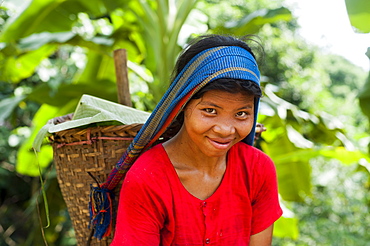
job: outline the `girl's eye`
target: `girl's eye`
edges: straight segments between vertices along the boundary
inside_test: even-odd
[[[206,113],[215,114],[216,112],[216,110],[212,108],[206,108],[204,109],[203,109]]]
[[[244,111],[243,111],[236,113],[236,116],[239,118],[243,118],[248,116],[248,113]]]

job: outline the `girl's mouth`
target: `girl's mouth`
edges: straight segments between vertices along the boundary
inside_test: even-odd
[[[216,139],[208,138],[208,139],[212,145],[213,146],[218,149],[228,149],[230,146],[232,142],[231,140],[227,139]]]

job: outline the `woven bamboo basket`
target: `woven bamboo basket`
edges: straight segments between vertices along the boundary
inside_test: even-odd
[[[90,237],[88,201],[89,201],[90,185],[96,185],[96,183],[89,173],[99,181],[99,183],[104,182],[107,176],[113,168],[116,163],[141,128],[142,124],[132,124],[130,125],[96,126],[84,129],[78,128],[66,130],[54,133],[50,138],[53,149],[54,162],[56,166],[58,180],[62,194],[67,206],[75,232],[78,245],[86,245]],[[110,236],[100,240],[92,238],[89,245],[109,246],[113,238],[113,231]],[[113,213],[117,210],[117,199],[113,200]],[[120,185],[119,184],[115,192],[118,198]]]

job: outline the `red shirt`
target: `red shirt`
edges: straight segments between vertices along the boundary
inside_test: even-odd
[[[131,245],[135,246],[142,245],[215,245],[226,246],[231,245],[236,246],[249,244],[250,236],[264,230],[274,223],[281,216],[282,211],[279,205],[275,166],[269,157],[257,149],[243,143],[238,143],[229,150],[226,171],[220,185],[213,195],[205,200],[200,200],[189,193],[182,184],[162,145],[158,145],[141,155],[127,174],[121,189],[115,234],[112,246],[123,245]]]

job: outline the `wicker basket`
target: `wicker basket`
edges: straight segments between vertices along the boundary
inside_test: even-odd
[[[53,148],[54,161],[56,166],[58,180],[62,194],[67,206],[75,232],[78,245],[85,245],[90,236],[88,203],[89,199],[90,185],[96,183],[88,173],[89,171],[98,181],[104,181],[118,160],[141,128],[142,124],[132,124],[130,125],[97,126],[84,129],[78,128],[61,131],[53,134],[50,138]],[[90,245],[109,245],[114,237],[112,232],[111,235],[99,241],[95,238],[92,238]],[[117,211],[117,198],[113,204],[113,211]],[[120,184],[115,192],[118,196]]]

